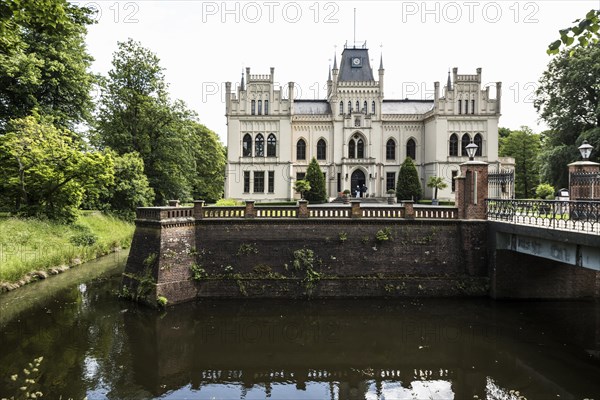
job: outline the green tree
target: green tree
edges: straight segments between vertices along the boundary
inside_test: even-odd
[[[71,223],[76,218],[79,205],[86,190],[93,190],[110,184],[113,179],[113,160],[111,156],[97,151],[91,151],[78,135],[65,129],[59,129],[47,122],[36,120],[33,116],[11,121],[8,125],[6,134],[0,136],[0,174],[3,178],[0,182],[0,191],[13,212],[28,216],[42,216]]]
[[[223,197],[224,189],[226,158],[226,149],[220,141],[216,133],[199,123],[194,121],[189,121],[192,136],[189,144],[193,153],[195,169],[191,176],[192,184],[192,193],[194,199],[202,199],[208,202],[215,202]]]
[[[422,190],[421,185],[416,168],[411,157],[407,157],[401,166],[398,176],[396,191],[396,196],[399,201],[406,200],[412,200],[416,201],[421,198]]]
[[[521,130],[511,131],[510,135],[505,139],[504,144],[499,154],[502,156],[514,157],[515,161],[515,194],[517,198],[531,198],[535,196],[535,190],[540,181],[539,172],[539,158],[541,146],[540,135],[536,134],[528,127],[522,125]]]
[[[325,179],[323,174],[315,157],[313,157],[307,169],[305,180],[309,182],[310,188],[305,194],[305,198],[310,202],[317,203],[326,201],[326,195]]]
[[[548,54],[558,54],[562,45],[566,48],[572,45],[575,41],[576,38],[578,42],[575,47],[570,49],[569,54],[572,55],[577,47],[585,47],[598,43],[600,38],[600,10],[596,9],[592,9],[586,14],[585,18],[581,18],[574,21],[576,25],[563,29],[559,30],[560,38],[549,45],[547,51]]]
[[[499,153],[501,152],[505,142],[506,138],[510,135],[511,131],[509,128],[499,127],[498,130],[498,142]]]
[[[543,134],[542,163],[542,180],[551,183],[556,187],[564,187],[568,186],[567,164],[580,158],[577,148],[588,135],[592,140],[587,139],[594,148],[598,149],[600,145],[594,132],[600,125],[600,43],[585,47],[578,47],[570,57],[568,50],[564,50],[550,62],[547,69],[540,79],[540,85],[536,92],[536,98],[534,104],[540,116],[548,125],[550,130]],[[590,160],[598,161],[598,152],[594,153]]]
[[[430,177],[427,183],[427,187],[435,189],[434,190],[434,195],[433,199],[437,199],[438,191],[438,189],[441,190],[445,189],[448,186],[446,182],[445,184],[444,178],[435,176],[430,176]]]
[[[550,200],[554,198],[554,196],[555,190],[553,186],[545,183],[542,183],[537,186],[535,191],[536,197],[537,197],[541,199],[546,199]]]
[[[306,180],[297,180],[295,183],[294,187],[295,191],[301,194],[301,199],[304,199],[304,194],[311,189],[310,183]]]
[[[92,60],[85,47],[86,26],[92,22],[90,9],[79,7],[65,0],[24,1],[8,0],[0,4],[0,133],[4,132],[9,120],[28,116],[35,112],[44,116],[52,116],[55,125],[72,129],[87,118],[92,107],[90,93],[94,79],[88,70]]]

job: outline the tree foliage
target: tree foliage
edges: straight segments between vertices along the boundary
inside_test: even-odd
[[[581,18],[572,22],[576,25],[560,30],[560,38],[549,45],[547,51],[548,54],[558,54],[562,45],[566,48],[573,45],[573,44],[577,38],[577,43],[575,47],[569,50],[569,54],[572,55],[577,47],[586,47],[590,45],[598,44],[600,37],[600,10],[596,9],[592,9],[586,14],[585,18]]]
[[[295,191],[301,194],[301,198],[304,199],[304,193],[310,190],[312,188],[311,187],[310,183],[306,180],[297,180],[295,183],[294,187]]]
[[[517,198],[534,198],[536,187],[540,183],[539,170],[539,158],[541,146],[540,135],[534,133],[530,128],[524,126],[519,130],[511,131],[508,137],[506,137],[500,150],[499,155],[504,157],[506,156],[515,158],[515,194]]]
[[[567,164],[579,159],[577,148],[588,136],[588,142],[598,150],[600,145],[595,129],[600,128],[600,43],[584,47],[579,47],[570,56],[568,51],[564,50],[550,62],[547,69],[540,79],[540,85],[536,92],[536,98],[534,104],[540,116],[551,129],[543,134],[542,163],[542,180],[552,183],[556,187],[566,187],[568,183]],[[589,159],[593,161],[598,161],[598,151]]]
[[[76,218],[79,205],[86,190],[93,191],[110,184],[113,179],[113,160],[110,155],[88,149],[86,144],[75,134],[65,129],[60,129],[47,122],[35,120],[34,116],[13,120],[8,124],[6,134],[0,136],[0,174],[4,177],[0,182],[0,190],[4,200],[15,213],[27,216],[44,216],[53,219],[71,222]]]
[[[0,133],[5,130],[9,120],[22,118],[36,113],[45,116],[52,116],[55,125],[72,129],[87,118],[92,107],[90,92],[93,82],[93,76],[87,71],[92,59],[85,49],[86,26],[92,22],[90,9],[79,7],[64,0],[24,1],[9,0],[0,4]]]
[[[310,188],[309,190],[305,192],[305,198],[310,202],[317,203],[326,201],[327,197],[326,189],[325,184],[325,178],[315,157],[313,157],[307,169],[305,180],[309,182]]]
[[[439,190],[443,190],[449,185],[445,182],[443,177],[431,176],[430,176],[428,181],[427,183],[427,187],[435,189],[434,190],[434,199],[437,199],[438,191]]]
[[[401,166],[398,176],[396,191],[397,200],[412,200],[416,201],[421,197],[422,191],[421,185],[416,168],[411,157],[407,157]]]

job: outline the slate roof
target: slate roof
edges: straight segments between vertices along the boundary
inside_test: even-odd
[[[382,109],[382,114],[424,114],[432,109],[433,109],[434,104],[433,100],[383,100]]]
[[[368,49],[364,48],[345,48],[342,54],[342,59],[340,65],[340,69],[338,81],[374,81],[373,72],[370,65]],[[362,67],[352,67],[352,59],[357,57],[362,59]]]
[[[331,114],[331,110],[329,104],[326,100],[305,100],[299,99],[294,101],[294,114],[307,115],[326,115]]]

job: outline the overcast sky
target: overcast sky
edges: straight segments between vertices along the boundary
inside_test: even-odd
[[[385,64],[385,99],[425,99],[431,97],[435,80],[445,85],[449,68],[458,67],[459,73],[472,74],[481,66],[484,85],[502,81],[503,87],[501,126],[513,129],[526,125],[538,132],[546,128],[538,119],[533,104],[534,93],[541,75],[551,58],[545,52],[548,44],[558,38],[558,30],[570,26],[575,19],[583,17],[591,8],[600,8],[600,1],[384,1],[201,1],[141,0],[131,1],[95,0],[76,3],[97,9],[97,24],[90,26],[87,38],[88,51],[95,59],[92,71],[105,74],[111,67],[112,54],[117,50],[117,42],[132,38],[159,55],[173,99],[180,99],[198,113],[201,122],[214,131],[226,142],[226,124],[224,100],[224,82],[239,83],[242,71],[249,66],[252,74],[268,74],[270,66],[275,68],[275,80],[287,91],[287,82],[294,81],[302,99],[324,98],[328,70],[336,52],[339,60],[345,43],[366,41],[373,69],[378,68],[381,53]]]

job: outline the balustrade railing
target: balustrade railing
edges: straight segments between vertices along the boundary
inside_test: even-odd
[[[488,221],[492,220],[557,229],[568,230],[600,234],[600,201],[570,201],[548,200],[520,200],[498,199],[486,199]]]

